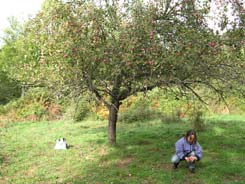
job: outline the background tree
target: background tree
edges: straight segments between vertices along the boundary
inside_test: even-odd
[[[21,92],[21,88],[20,83],[13,78],[10,77],[4,67],[7,62],[10,66],[13,61],[14,63],[14,59],[18,57],[17,54],[16,43],[18,38],[22,31],[22,27],[14,17],[10,17],[9,20],[10,26],[9,28],[5,30],[3,39],[4,43],[4,45],[0,50],[0,84],[1,82],[0,91],[0,104],[5,104],[11,100],[20,96]]]
[[[21,89],[17,82],[13,81],[14,80],[9,79],[5,72],[1,69],[1,65],[0,67],[0,84],[1,82],[0,91],[0,105],[5,104],[12,100],[17,98],[20,97],[21,93]]]

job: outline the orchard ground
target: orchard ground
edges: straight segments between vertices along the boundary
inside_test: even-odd
[[[107,144],[107,121],[88,120],[76,123],[70,121],[40,122],[10,123],[1,126],[0,155],[0,183],[9,184],[37,183],[50,184],[54,183],[91,184],[122,184],[126,183],[135,184],[186,184],[184,183],[193,184],[227,184],[238,183],[242,184],[245,180],[245,139],[244,135],[245,131],[245,116],[220,116],[210,117],[205,120],[205,131],[198,131],[198,139],[204,150],[204,157],[197,165],[195,174],[189,173],[183,162],[177,170],[172,170],[172,165],[169,160],[174,152],[174,143],[191,127],[190,123],[186,121],[180,122],[163,122],[159,120],[129,123],[118,122],[117,133],[117,145],[113,148]],[[55,140],[60,137],[65,137],[69,145],[69,150],[54,150]]]

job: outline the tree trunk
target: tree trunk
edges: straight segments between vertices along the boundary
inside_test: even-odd
[[[115,102],[113,102],[109,107],[109,117],[108,122],[109,120],[108,129],[108,140],[110,145],[115,145],[116,143],[116,126],[118,114],[119,108],[120,104],[119,106],[119,101]]]

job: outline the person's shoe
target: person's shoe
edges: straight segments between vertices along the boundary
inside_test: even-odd
[[[189,170],[191,173],[195,173],[195,168],[189,168]]]
[[[180,163],[174,163],[173,165],[173,169],[177,169],[178,168],[178,164]]]
[[[189,164],[189,168],[188,166],[190,172],[193,173],[195,172],[195,168],[193,163]]]

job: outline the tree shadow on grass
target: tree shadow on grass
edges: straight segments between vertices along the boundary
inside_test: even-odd
[[[109,147],[105,154],[99,156],[97,160],[88,164],[86,170],[83,170],[83,175],[75,177],[65,182],[77,183],[81,182],[88,183],[150,183],[157,183],[164,179],[170,182],[172,169],[170,161],[171,156],[174,152],[174,144],[177,138],[181,137],[183,131],[177,131],[174,133],[168,132],[167,134],[164,128],[152,127],[150,129],[142,131],[131,130],[127,132],[119,132],[117,139],[118,144],[114,147]],[[102,145],[107,141],[107,137],[94,142],[97,146]],[[162,173],[166,173],[163,176]]]
[[[185,163],[181,163],[180,167],[176,172],[172,170],[172,165],[170,162],[171,157],[175,150],[174,143],[181,137],[188,127],[180,125],[177,129],[173,128],[167,129],[166,126],[158,127],[151,126],[146,129],[139,129],[137,128],[128,130],[120,129],[117,138],[118,143],[115,147],[111,147],[106,144],[107,140],[107,137],[99,138],[98,140],[94,140],[93,144],[99,147],[97,152],[103,152],[103,154],[99,154],[97,158],[86,165],[86,167],[80,175],[77,172],[77,175],[67,180],[66,183],[108,183],[131,183],[135,184],[154,183],[201,183],[209,183],[216,180],[216,183],[225,181],[234,178],[240,181],[242,175],[236,174],[236,169],[235,169],[222,163],[222,159],[235,163],[229,154],[228,157],[219,150],[227,149],[231,144],[230,139],[231,137],[216,135],[214,130],[212,129],[218,125],[213,125],[204,131],[199,133],[201,144],[204,150],[204,157],[201,161],[197,162],[196,172],[194,175],[190,175]],[[92,133],[106,131],[106,128],[91,130]],[[232,147],[237,148],[243,144],[240,142]],[[223,176],[224,172],[230,174],[232,177]],[[231,133],[227,129],[222,133]],[[219,122],[221,125],[226,126],[226,123]],[[226,170],[225,167],[232,169],[231,171]],[[107,149],[102,150],[100,146]]]

